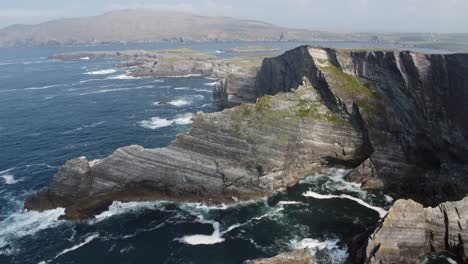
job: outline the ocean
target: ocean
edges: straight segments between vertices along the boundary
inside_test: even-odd
[[[249,259],[268,257],[296,248],[309,248],[316,256],[319,263],[343,263],[347,256],[345,241],[379,221],[392,201],[381,193],[363,191],[356,185],[343,180],[346,170],[332,169],[305,178],[296,186],[262,201],[215,207],[196,203],[145,202],[125,203],[115,202],[109,210],[88,221],[66,221],[57,219],[65,211],[61,208],[44,212],[29,212],[22,209],[24,198],[46,186],[58,169],[66,160],[81,156],[94,160],[104,158],[120,147],[136,144],[149,148],[159,148],[169,145],[176,135],[190,130],[192,116],[199,111],[207,113],[218,111],[212,99],[213,80],[198,76],[171,78],[134,78],[126,75],[125,69],[114,69],[115,60],[54,61],[47,58],[56,53],[75,51],[191,48],[225,57],[251,54],[217,54],[219,50],[240,46],[252,45],[252,43],[158,44],[133,44],[30,48],[0,48],[0,263],[230,263],[242,263]],[[306,43],[279,43],[255,43],[255,45],[273,45],[284,51]],[[367,47],[358,43],[319,43],[331,47]],[[169,103],[158,104],[161,100]]]

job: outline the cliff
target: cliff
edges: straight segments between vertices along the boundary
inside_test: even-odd
[[[425,208],[420,204],[410,200],[398,200],[389,211],[387,216],[381,225],[369,239],[369,241],[366,252],[368,257],[367,263],[416,263],[420,257],[433,253],[449,252],[459,263],[468,263],[468,197],[460,201],[443,203],[434,208]]]
[[[29,198],[24,205],[29,209],[45,209],[61,206],[66,207],[66,218],[87,218],[105,209],[113,201],[165,199],[183,201],[231,202],[268,196],[274,191],[287,188],[297,183],[304,176],[328,166],[343,166],[357,168],[348,176],[349,180],[361,182],[365,188],[381,188],[395,196],[412,198],[426,205],[432,205],[451,199],[461,199],[468,191],[466,180],[468,118],[465,114],[468,106],[468,54],[428,55],[410,52],[333,50],[303,46],[275,58],[265,59],[252,85],[246,85],[241,89],[217,91],[223,96],[235,94],[238,101],[256,101],[212,114],[198,114],[189,133],[179,135],[170,146],[160,149],[148,149],[138,146],[124,147],[96,164],[90,164],[84,157],[69,161],[59,171],[48,188]]]
[[[265,59],[256,79],[256,84],[244,94],[255,94],[256,98],[266,95],[292,91],[305,83],[311,83],[328,109],[345,121],[356,120],[361,133],[365,135],[364,146],[369,155],[367,160],[347,177],[350,180],[362,183],[364,188],[384,188],[386,192],[399,197],[412,198],[427,205],[436,205],[447,200],[456,200],[464,197],[468,190],[463,183],[468,179],[467,168],[467,154],[468,117],[464,114],[467,110],[468,88],[468,54],[434,55],[393,51],[337,50],[307,47],[299,47],[278,57]]]

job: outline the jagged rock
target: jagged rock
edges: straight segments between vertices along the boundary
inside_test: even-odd
[[[259,259],[250,261],[249,264],[311,264],[315,263],[315,261],[314,257],[310,254],[310,250],[306,249],[300,249],[289,252],[280,254],[274,257],[265,259]]]
[[[398,200],[389,211],[387,216],[381,225],[377,230],[369,239],[367,249],[367,262],[372,263],[417,263],[420,257],[433,253],[440,253],[446,251],[454,254],[460,263],[468,263],[468,196],[464,199],[457,202],[446,202],[434,208],[425,208],[420,204],[410,200]]]
[[[120,149],[91,168],[81,181],[64,181],[59,179],[67,175],[57,175],[41,200],[37,195],[26,201],[25,208],[40,209],[49,201],[52,206],[63,200],[69,217],[90,214],[114,200],[169,199],[175,200],[228,202],[234,196],[241,200],[259,198],[294,185],[301,177],[327,166],[359,167],[348,177],[371,187],[382,186],[397,197],[412,197],[425,204],[463,197],[468,191],[467,181],[468,147],[468,116],[464,114],[468,111],[468,54],[440,55],[425,55],[411,52],[335,50],[303,46],[275,58],[265,59],[257,75],[254,87],[245,85],[237,98],[250,98],[255,94],[256,104],[243,104],[219,113],[196,115],[191,132],[181,135],[167,148],[151,149],[135,146]],[[255,66],[242,60],[234,63],[217,65],[220,72],[228,73],[236,67],[247,68],[246,75],[255,72]],[[219,93],[223,95],[236,94],[236,89],[226,88]]]
[[[432,206],[449,199],[461,199],[468,191],[468,185],[462,184],[468,180],[468,154],[468,116],[462,113],[468,112],[468,54],[429,55],[406,51],[370,51],[336,50],[303,46],[290,51],[278,57],[265,59],[257,77],[254,93],[259,97],[265,95],[291,91],[308,82],[315,88],[327,107],[339,116],[354,123],[366,134],[369,142],[367,151],[371,153],[372,164],[364,164],[347,178],[360,182],[366,187],[378,187],[383,185],[385,191],[397,197],[407,197]],[[367,172],[364,166],[372,165],[373,170]]]
[[[366,189],[379,189],[383,187],[383,183],[377,174],[378,169],[376,167],[375,163],[371,158],[367,158],[362,164],[357,167],[350,173],[345,176],[346,180],[354,182],[358,182],[362,183],[361,188]]]

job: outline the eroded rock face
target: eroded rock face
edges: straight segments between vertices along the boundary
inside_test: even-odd
[[[139,146],[124,147],[80,175],[72,169],[65,169],[54,177],[51,187],[26,201],[25,208],[40,209],[59,205],[67,207],[67,215],[71,218],[89,215],[104,208],[115,199],[120,201],[165,199],[185,201],[203,201],[224,202],[265,197],[275,191],[294,185],[304,176],[327,166],[357,167],[347,178],[363,183],[366,188],[382,188],[398,197],[410,197],[427,204],[463,197],[468,192],[466,167],[467,159],[468,111],[468,55],[425,55],[408,52],[370,51],[341,51],[303,46],[275,58],[265,59],[253,86],[250,82],[241,89],[222,88],[219,93],[228,96],[227,105],[235,98],[237,103],[257,99],[255,104],[248,103],[213,114],[198,114],[189,133],[179,135],[170,146],[160,149],[145,149]],[[219,66],[220,72],[228,73],[234,67],[224,64]],[[71,162],[86,168],[86,163],[81,160]],[[255,69],[254,65],[247,63],[242,68]],[[226,77],[227,83],[234,76],[231,71]],[[244,73],[251,79],[252,71],[248,70]],[[236,62],[237,67],[245,62]]]
[[[312,264],[316,263],[314,258],[313,257],[310,253],[309,249],[300,249],[289,252],[280,254],[274,257],[265,259],[259,259],[247,262],[250,264]]]
[[[381,226],[377,230],[369,239],[366,252],[369,263],[417,263],[420,257],[433,253],[440,253],[446,251],[451,252],[457,259],[461,263],[468,263],[468,197],[460,201],[443,203],[434,208],[424,208],[422,205],[411,200],[398,200],[389,211]]]
[[[462,198],[468,191],[465,183],[468,179],[467,167],[468,133],[468,103],[468,54],[430,55],[411,52],[389,51],[359,51],[323,49],[303,46],[290,51],[279,57],[265,59],[257,77],[255,92],[258,97],[268,94],[291,91],[305,82],[310,82],[330,110],[345,120],[353,120],[367,135],[371,156],[347,178],[362,183],[365,188],[379,188],[383,186],[385,191],[399,197],[411,198],[428,205],[436,205],[440,202]]]

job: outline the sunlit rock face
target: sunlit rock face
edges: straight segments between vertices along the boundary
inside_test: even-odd
[[[347,178],[362,183],[365,188],[381,188],[397,197],[410,197],[425,204],[434,204],[447,199],[461,198],[467,193],[465,168],[463,164],[467,164],[467,127],[468,55],[427,55],[409,52],[335,50],[302,46],[275,58],[265,59],[255,78],[255,82],[238,89],[229,86],[229,78],[225,89],[216,93],[221,96],[236,95],[236,105],[248,97],[247,103],[213,114],[199,114],[194,117],[192,131],[179,135],[170,146],[160,149],[148,149],[138,146],[131,146],[120,149],[99,163],[87,166],[85,160],[68,163],[54,179],[49,188],[27,200],[26,208],[41,209],[63,206],[67,208],[67,218],[89,217],[105,208],[114,200],[150,200],[165,199],[183,201],[233,202],[240,200],[261,198],[297,183],[302,177],[322,168],[332,166],[357,167]],[[85,169],[67,168],[76,163]],[[250,70],[245,78],[252,78]]]

